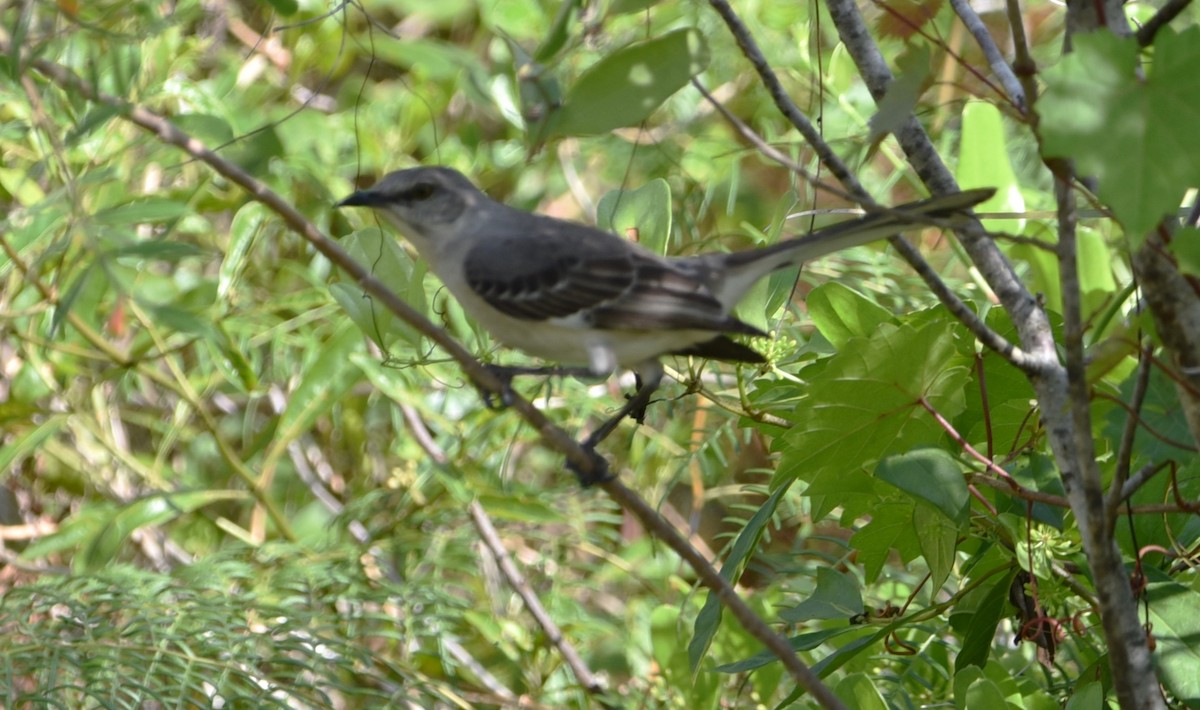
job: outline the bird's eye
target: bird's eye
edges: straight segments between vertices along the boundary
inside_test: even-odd
[[[428,183],[418,183],[407,190],[405,195],[408,199],[416,201],[423,201],[428,199],[433,196],[435,190],[434,186]]]

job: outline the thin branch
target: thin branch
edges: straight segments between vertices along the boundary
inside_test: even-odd
[[[311,243],[315,249],[355,280],[359,287],[451,355],[475,384],[497,396],[504,394],[505,384],[473,356],[461,344],[398,297],[280,195],[173,124],[144,107],[101,92],[62,65],[36,58],[25,58],[26,64],[65,90],[71,90],[86,99],[120,109],[118,116],[157,136],[163,142],[177,147],[241,187],[254,199],[278,215],[288,227]],[[727,580],[638,495],[615,479],[599,484],[617,503],[637,517],[644,527],[683,558],[747,632],[778,656],[795,681],[822,704],[832,709],[845,707],[798,656],[784,637],[774,632],[739,596]],[[564,455],[584,476],[594,473],[595,459],[566,432],[554,424],[529,401],[512,393],[511,406],[535,429],[547,447]],[[6,36],[0,36],[0,53],[7,54],[13,51]]]
[[[516,566],[505,548],[489,516],[478,501],[472,501],[468,506],[468,512],[481,539],[497,563],[499,569],[511,588],[516,592],[535,621],[542,629],[549,641],[560,653],[582,687],[590,694],[601,697],[605,692],[605,688],[547,612]],[[601,705],[609,706],[601,700]]]
[[[1106,508],[1106,515],[1109,520],[1115,519],[1117,509],[1124,498],[1124,485],[1130,474],[1133,451],[1141,410],[1148,388],[1151,371],[1151,358],[1148,346],[1139,348],[1139,359],[1134,388],[1129,405],[1130,413],[1124,425],[1117,453],[1115,474],[1111,483]]]
[[[1012,102],[1023,115],[1028,109],[1025,91],[1013,70],[1000,51],[986,26],[967,0],[951,0],[951,4],[955,12],[970,32],[987,59],[992,70]]]
[[[785,92],[777,76],[766,61],[746,26],[725,0],[709,0],[711,4],[722,17],[747,58],[755,68],[779,110],[801,134],[817,154],[819,160],[842,183],[853,200],[869,208],[879,207],[816,129]],[[995,332],[942,281],[940,277],[919,252],[901,237],[895,236],[889,241],[951,313],[965,325],[987,347],[995,351],[1012,364],[1028,374],[1034,374],[1049,366],[1048,362],[1024,351]],[[934,194],[943,194],[957,189],[951,181],[945,184],[945,189]],[[982,239],[983,232],[981,226],[971,231]],[[803,169],[797,173],[807,179],[809,174]],[[730,117],[730,112],[721,111],[723,116]],[[774,158],[770,153],[763,153]]]
[[[1136,32],[1137,41],[1141,47],[1146,47],[1152,44],[1158,31],[1169,23],[1191,4],[1191,0],[1169,0],[1166,4],[1162,7]]]

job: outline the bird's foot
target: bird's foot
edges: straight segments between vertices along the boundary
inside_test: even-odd
[[[488,409],[499,410],[510,407],[514,400],[514,392],[511,386],[513,378],[517,373],[511,368],[487,364],[483,366],[502,383],[499,392],[483,386],[479,382],[474,383]]]
[[[583,489],[610,481],[616,478],[616,474],[611,469],[606,459],[596,452],[591,444],[586,441],[580,444],[588,459],[587,471],[569,458],[565,461],[567,469],[573,473]]]

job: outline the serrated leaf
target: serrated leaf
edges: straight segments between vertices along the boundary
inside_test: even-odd
[[[812,595],[794,607],[780,612],[781,618],[792,623],[798,623],[815,619],[848,619],[863,613],[864,608],[859,585],[855,578],[828,568],[822,567],[817,570],[817,585]]]
[[[921,404],[921,399],[950,420],[964,409],[963,389],[969,378],[968,360],[957,348],[954,335],[958,326],[946,320],[935,320],[920,326],[883,324],[868,338],[854,338],[825,363],[824,369],[812,376],[803,405],[795,408],[790,432],[783,438],[783,456],[773,482],[775,486],[798,477],[809,482],[810,488],[833,493],[850,473],[891,453],[905,452],[920,446],[940,443],[944,433]],[[828,496],[821,500],[814,498],[813,516],[820,519],[839,502]]]
[[[834,281],[815,287],[805,299],[809,314],[815,326],[829,342],[839,349],[853,337],[869,337],[881,324],[896,320],[887,310],[850,288]]]
[[[566,136],[599,134],[621,127],[634,126],[645,120],[665,101],[708,65],[709,57],[707,46],[699,32],[692,29],[681,29],[666,34],[661,37],[627,46],[612,53],[589,68],[569,90],[560,110],[554,114],[548,130],[551,135]]]
[[[893,549],[900,553],[901,559],[906,563],[920,555],[920,548],[916,532],[912,524],[912,516],[916,505],[907,500],[880,501],[871,507],[872,515],[871,520],[857,531],[850,539],[850,545],[857,551],[857,561],[862,565],[865,580],[868,584],[878,578]]]
[[[957,540],[961,525],[944,517],[930,514],[927,505],[918,505],[913,508],[912,526],[916,533],[919,549],[929,568],[930,578],[929,584],[931,589],[937,590],[941,589],[953,568]]]
[[[1194,68],[1200,64],[1200,26],[1177,33],[1166,27],[1156,38],[1153,64],[1139,64],[1136,37],[1120,37],[1108,32],[1081,33],[1073,38],[1073,51],[1058,64],[1042,73],[1047,85],[1037,104],[1044,155],[1073,158],[1080,173],[1098,178],[1098,195],[1111,207],[1136,247],[1148,230],[1177,209],[1188,187],[1200,185],[1200,134],[1200,74]]]
[[[627,238],[635,237],[638,243],[655,253],[665,255],[671,227],[671,198],[670,189],[665,179],[657,178],[639,188],[628,190],[612,190],[603,196],[597,206],[597,223],[600,228]]]
[[[957,523],[965,521],[968,508],[969,490],[963,477],[962,468],[955,458],[942,449],[923,448],[908,453],[888,457],[880,461],[875,471],[875,476],[898,488],[916,499],[928,503],[948,520]]]

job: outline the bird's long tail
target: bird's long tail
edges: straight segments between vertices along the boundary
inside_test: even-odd
[[[951,226],[967,219],[966,211],[992,196],[996,190],[990,188],[980,188],[904,204],[891,209],[824,228],[805,236],[784,240],[772,246],[722,255],[726,276],[718,297],[723,303],[736,303],[756,281],[774,270],[792,266],[842,250],[887,238],[933,219],[949,222]]]

